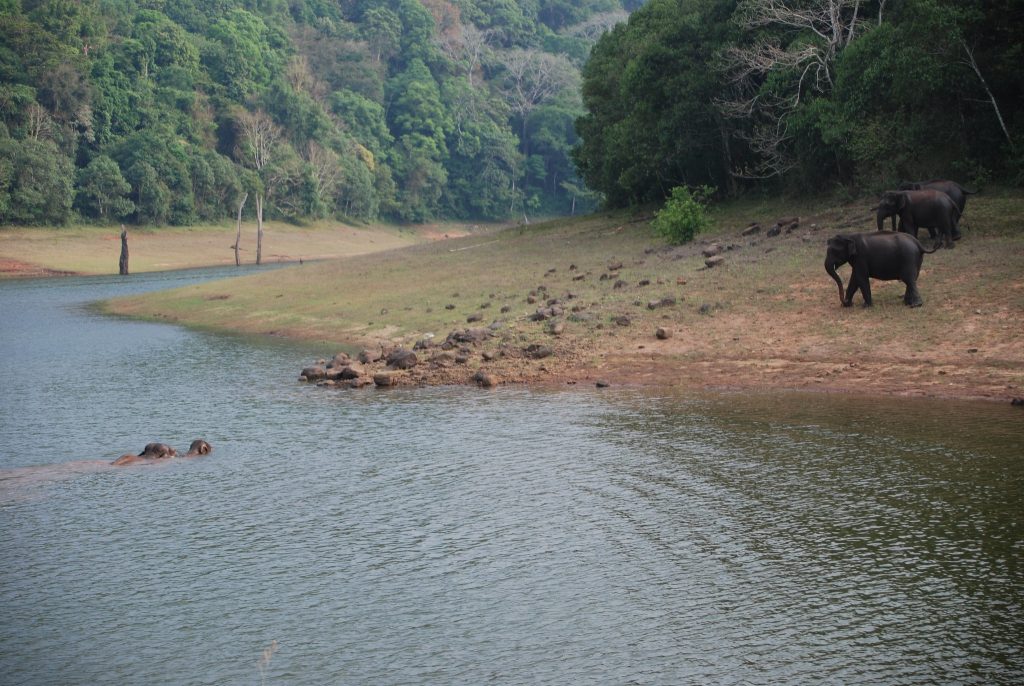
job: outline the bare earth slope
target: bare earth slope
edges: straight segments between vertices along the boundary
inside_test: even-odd
[[[869,199],[841,207],[796,207],[770,203],[734,205],[716,214],[717,229],[686,246],[669,247],[649,229],[649,216],[614,213],[517,228],[288,269],[109,303],[109,311],[207,328],[284,336],[322,342],[326,359],[339,350],[412,348],[419,342],[416,367],[393,374],[398,384],[469,383],[479,371],[500,383],[607,383],[712,388],[810,389],[863,394],[890,394],[1001,400],[1024,395],[1024,230],[1024,195],[975,195],[964,216],[964,239],[953,249],[926,256],[919,284],[926,305],[914,310],[902,306],[902,283],[874,282],[874,308],[843,308],[823,266],[825,241],[835,233],[874,230]],[[487,330],[487,339],[442,344],[453,332]],[[723,263],[709,269],[703,253],[715,242],[722,246]],[[766,235],[781,217],[800,216],[799,224],[772,236]],[[756,220],[762,231],[743,236],[744,228]],[[363,367],[367,375],[384,366],[378,363]]]

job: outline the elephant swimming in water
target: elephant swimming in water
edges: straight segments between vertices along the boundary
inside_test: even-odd
[[[138,455],[127,454],[110,463],[114,466],[124,466],[138,464],[153,464],[178,456],[177,451],[169,445],[161,443],[148,443]],[[192,442],[188,451],[183,457],[195,457],[209,454],[212,450],[212,446],[203,439],[197,439]]]

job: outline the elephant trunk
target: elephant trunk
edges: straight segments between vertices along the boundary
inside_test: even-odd
[[[877,224],[877,231],[883,231],[883,224],[886,217],[889,216],[880,206],[877,210],[876,218]]]
[[[846,301],[844,296],[843,283],[841,278],[838,274],[836,269],[837,265],[827,258],[825,264],[825,269],[829,276],[834,279],[838,287],[841,305],[845,306]]]

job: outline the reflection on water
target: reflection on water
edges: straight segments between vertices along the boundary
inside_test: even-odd
[[[948,683],[1007,684],[1024,682],[1024,586],[1022,414],[1006,406],[797,395],[661,395],[629,391],[560,393],[465,389],[326,392],[293,382],[310,351],[96,317],[64,304],[53,320],[58,343],[39,343],[41,361],[25,353],[0,379],[16,389],[15,401],[0,400],[0,642],[0,681],[6,683],[255,683],[260,652],[275,639],[279,646],[267,670],[268,683],[592,683],[693,684]],[[183,448],[200,435],[216,447],[209,457],[153,467],[111,469],[106,462],[155,439]],[[37,374],[34,384],[14,377],[26,366]],[[7,313],[9,286],[0,283],[0,302]],[[0,334],[5,356],[15,338]],[[43,284],[37,298],[58,298]]]

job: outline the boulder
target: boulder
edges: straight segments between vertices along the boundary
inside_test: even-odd
[[[657,339],[661,340],[665,340],[671,338],[672,334],[670,330],[663,327],[657,327],[655,334]]]
[[[724,247],[720,244],[716,242],[709,245],[702,250],[702,255],[706,258],[712,257],[720,254],[724,251]]]
[[[753,235],[761,231],[761,227],[759,223],[752,223],[746,228],[741,232],[741,236],[748,236]]]
[[[410,369],[416,366],[419,360],[415,352],[402,348],[397,348],[388,354],[386,362],[387,366],[396,369]]]
[[[360,363],[367,364],[379,361],[383,356],[382,351],[378,350],[363,349],[357,356]]]
[[[396,378],[394,374],[387,372],[379,372],[373,375],[373,383],[378,387],[390,387],[396,385]]]
[[[482,371],[477,371],[470,379],[480,387],[489,388],[493,387],[499,384],[497,377],[490,373]]]
[[[339,377],[340,379],[347,380],[355,379],[365,375],[365,370],[359,363],[352,363],[341,370]]]
[[[302,370],[299,376],[307,381],[315,381],[324,379],[326,376],[326,371],[324,367],[317,365],[315,366],[307,367]]]
[[[647,308],[652,310],[664,307],[673,306],[677,304],[676,298],[671,296],[665,296],[658,300],[652,300],[647,303]]]
[[[535,359],[543,359],[552,356],[554,353],[553,349],[549,346],[538,344],[532,344],[523,350],[528,357]]]
[[[724,255],[717,255],[705,259],[705,264],[707,268],[713,268],[720,265],[724,263],[725,259]]]

